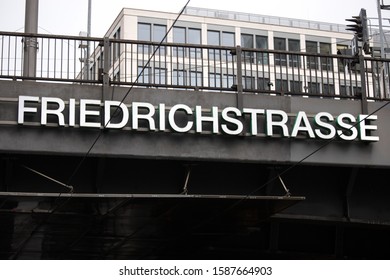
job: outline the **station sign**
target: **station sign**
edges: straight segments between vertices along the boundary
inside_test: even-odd
[[[379,141],[379,136],[375,135],[379,127],[374,123],[378,119],[377,115],[342,113],[335,115],[325,111],[311,114],[301,111],[294,113],[288,113],[282,110],[259,108],[245,108],[241,110],[235,107],[220,108],[216,106],[205,108],[199,105],[194,107],[184,104],[176,104],[170,107],[163,103],[153,104],[146,102],[133,102],[129,104],[111,100],[104,101],[91,99],[83,99],[77,100],[73,98],[66,100],[54,97],[19,96],[18,103],[18,124],[23,125],[28,123],[27,117],[39,120],[40,125],[45,126],[54,124],[61,127],[86,128],[124,130],[147,130],[153,132],[197,133],[202,134],[208,133],[218,135],[272,137],[319,139],[327,140],[337,138],[343,141],[363,141],[374,142]]]

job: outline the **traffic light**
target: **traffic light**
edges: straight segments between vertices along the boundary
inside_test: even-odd
[[[370,53],[370,52],[368,25],[366,10],[365,9],[361,9],[359,16],[355,16],[354,15],[352,19],[346,19],[346,21],[354,22],[356,24],[351,25],[347,25],[346,31],[347,30],[354,31],[356,36],[357,36],[358,40],[362,42],[363,48],[366,54]]]

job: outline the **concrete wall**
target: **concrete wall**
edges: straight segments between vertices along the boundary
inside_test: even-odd
[[[238,136],[188,133],[136,131],[130,129],[120,130],[109,130],[103,132],[99,140],[91,152],[92,156],[173,159],[192,160],[276,163],[286,164],[298,162],[323,145],[326,141],[306,138],[303,134],[299,139],[290,138]],[[84,155],[101,132],[95,128],[60,127],[56,125],[40,126],[38,113],[26,118],[28,125],[17,125],[17,103],[19,95],[26,95],[48,97],[58,97],[66,101],[70,98],[81,99],[101,99],[103,94],[102,86],[12,81],[0,81],[0,151],[4,153],[30,153],[68,155]],[[387,125],[390,114],[390,107],[385,107],[376,113],[379,119],[374,123],[379,127],[375,134],[381,138],[378,142],[344,141],[336,140],[305,160],[304,163],[312,164],[364,166],[381,166],[386,167],[390,165],[390,152],[389,148],[390,130]],[[244,107],[264,109],[278,109],[293,114],[303,110],[308,114],[314,114],[323,111],[336,115],[343,113],[350,113],[356,116],[360,113],[360,102],[355,100],[340,100],[328,99],[244,94]],[[221,109],[231,106],[236,107],[236,98],[235,93],[204,92],[141,88],[134,88],[125,100],[126,105],[136,101],[155,104],[164,103],[169,106],[181,103],[193,107],[200,105],[205,109],[216,105]],[[105,95],[106,100],[121,100],[129,88],[111,87]],[[381,102],[369,103],[369,113],[385,104]],[[244,126],[250,126],[247,119]],[[178,115],[179,119],[187,117]]]

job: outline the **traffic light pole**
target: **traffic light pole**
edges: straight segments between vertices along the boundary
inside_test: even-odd
[[[362,49],[360,47],[359,52],[359,59],[360,69],[361,89],[361,108],[362,114],[368,114],[367,94],[366,81],[366,68],[365,61]]]

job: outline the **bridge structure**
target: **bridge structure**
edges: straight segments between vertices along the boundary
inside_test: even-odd
[[[373,259],[389,257],[390,206],[389,201],[390,131],[387,121],[390,116],[388,78],[390,60],[363,56],[333,55],[231,47],[146,42],[130,40],[0,32],[0,61],[0,254],[3,259],[132,259],[298,259],[302,258],[335,259]],[[23,73],[24,48],[36,48],[36,68],[33,75]],[[86,58],[83,45],[93,46],[90,56]]]

